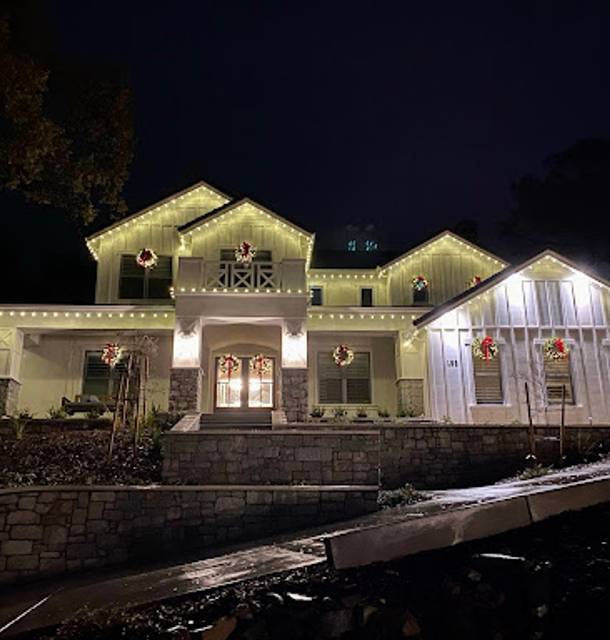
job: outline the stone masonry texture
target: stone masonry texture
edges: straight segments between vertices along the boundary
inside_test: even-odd
[[[377,485],[379,480],[379,431],[339,431],[259,430],[203,430],[194,432],[169,432],[162,437],[163,461],[163,480],[169,483],[225,484],[316,484],[325,485],[366,484]]]
[[[377,491],[376,487],[198,487],[95,487],[63,486],[0,490],[0,584],[11,584],[74,571],[120,563],[132,559],[157,557],[161,554],[207,547],[315,525],[351,517],[376,510]]]
[[[308,373],[307,369],[298,369],[282,368],[281,392],[282,402],[282,409],[284,410],[288,422],[302,422],[306,420],[308,415]]]
[[[181,413],[198,411],[199,407],[199,394],[201,374],[201,370],[197,368],[172,368],[170,374],[169,409],[170,413]]]
[[[465,425],[434,425],[413,422],[400,424],[353,428],[349,425],[330,427],[316,426],[268,431],[238,430],[206,430],[183,433],[171,432],[163,436],[162,444],[164,456],[163,478],[168,483],[229,484],[261,483],[266,484],[376,484],[379,480],[383,488],[395,488],[408,482],[419,488],[445,488],[483,484],[511,475],[524,468],[528,447],[528,428],[516,425],[479,426]],[[580,427],[567,427],[567,450],[585,453],[599,444],[610,445],[610,427]],[[545,463],[555,463],[558,443],[544,440],[538,443],[538,459]],[[537,437],[558,437],[558,427],[536,427]]]
[[[2,378],[0,381],[0,415],[13,415],[16,411],[18,402],[20,387],[20,383],[11,378]]]

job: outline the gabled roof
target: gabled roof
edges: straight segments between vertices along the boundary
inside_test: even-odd
[[[224,193],[214,187],[203,181],[198,182],[153,204],[126,217],[121,219],[114,223],[92,234],[86,238],[87,242],[94,240],[110,231],[129,223],[137,218],[142,216],[179,198],[181,198],[195,191],[203,188],[227,200],[231,200],[231,196]]]
[[[421,250],[447,237],[452,239],[457,242],[462,244],[476,253],[495,261],[501,266],[507,266],[506,262],[494,254],[485,250],[463,238],[451,231],[445,230],[411,249],[392,260],[383,266],[383,270],[392,268]]]
[[[466,290],[414,320],[413,324],[417,327],[422,327],[437,319],[444,314],[481,295],[508,278],[512,275],[518,273],[544,259],[550,258],[586,275],[593,280],[606,287],[610,288],[610,282],[591,272],[552,250],[548,249],[519,264],[508,267],[488,278],[475,287]]]
[[[201,226],[219,218],[232,212],[244,205],[249,205],[261,211],[265,214],[277,220],[280,224],[308,237],[313,238],[314,234],[304,229],[284,218],[275,212],[256,202],[246,197],[225,204],[218,208],[208,212],[176,228],[180,234],[188,233]]]

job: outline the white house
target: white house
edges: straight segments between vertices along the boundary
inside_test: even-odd
[[[98,266],[95,304],[87,306],[45,305],[0,305],[0,411],[10,414],[27,408],[40,417],[65,400],[114,397],[122,367],[105,364],[104,345],[128,346],[144,335],[157,343],[147,383],[148,400],[166,410],[202,413],[202,429],[227,415],[229,420],[270,414],[290,422],[307,420],[313,407],[322,407],[328,415],[340,407],[351,415],[363,411],[373,418],[380,412],[470,423],[528,421],[524,382],[529,383],[532,415],[536,422],[556,421],[562,397],[570,424],[608,421],[608,284],[549,251],[517,267],[509,267],[502,259],[446,231],[389,262],[348,269],[341,257],[336,265],[320,264],[313,234],[248,198],[234,199],[202,181],[87,238],[87,245]],[[544,357],[555,343],[566,348],[557,358]]]

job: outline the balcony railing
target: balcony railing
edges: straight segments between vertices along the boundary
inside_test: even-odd
[[[209,289],[214,288],[225,288],[232,289],[237,288],[260,289],[279,289],[281,285],[281,263],[265,262],[255,262],[245,265],[235,262],[227,262],[221,261],[216,263],[206,262],[205,267],[205,273],[204,286]]]

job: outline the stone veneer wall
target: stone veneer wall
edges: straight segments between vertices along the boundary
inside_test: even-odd
[[[380,452],[381,481],[382,487],[397,487],[409,482],[419,488],[445,488],[477,485],[495,481],[513,474],[525,467],[525,458],[529,451],[527,427],[519,425],[480,426],[464,425],[413,425],[381,426]],[[591,427],[575,426],[566,428],[566,450],[570,452],[579,451],[583,453],[601,443],[610,449],[610,427]],[[537,441],[537,458],[544,463],[553,463],[557,461],[558,441]],[[558,438],[559,427],[535,427],[536,436],[544,438]]]
[[[13,415],[17,410],[20,387],[21,386],[19,382],[11,378],[0,378],[0,416],[5,415]]]
[[[302,483],[326,485],[331,484],[378,484],[379,454],[379,432],[375,430],[355,430],[338,432],[334,430],[283,430],[203,429],[199,431],[171,432],[162,435],[163,481],[170,483],[227,484],[289,484]]]
[[[282,409],[284,410],[288,422],[303,422],[307,419],[308,413],[308,369],[298,369],[282,368],[281,392],[282,402]]]
[[[168,405],[170,413],[181,413],[198,411],[200,407],[201,370],[198,368],[172,368],[170,374],[170,381],[169,400]]]
[[[64,486],[60,487],[34,487],[0,490],[0,584],[9,584],[94,567],[109,565],[140,557],[155,557],[158,553],[200,548],[343,519],[376,510],[377,487],[292,487],[280,486],[218,487],[102,487]]]
[[[163,475],[166,482],[247,484],[252,483],[290,484],[295,483],[328,484],[360,483],[375,484],[380,473],[381,486],[391,489],[411,482],[418,488],[443,488],[486,484],[511,475],[524,468],[528,447],[528,428],[521,425],[474,426],[470,425],[434,425],[412,422],[403,424],[339,425],[301,425],[297,427],[266,431],[227,429],[168,433],[163,436],[164,464]],[[610,449],[610,427],[579,427],[567,427],[567,451],[588,452],[600,443]],[[558,442],[546,440],[537,443],[538,459],[544,463],[555,463],[558,451]],[[558,437],[558,427],[536,427],[538,437]]]

